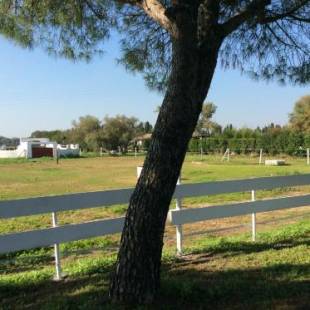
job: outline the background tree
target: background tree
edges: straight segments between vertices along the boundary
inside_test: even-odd
[[[144,168],[131,198],[126,216],[115,273],[112,282],[110,293],[113,300],[132,302],[149,302],[153,301],[159,288],[161,259],[164,229],[169,206],[187,149],[209,89],[218,60],[224,68],[233,67],[249,73],[255,78],[276,79],[282,82],[305,83],[310,81],[309,66],[309,21],[310,11],[309,0],[114,0],[44,0],[40,1],[26,0],[8,0],[0,2],[0,32],[24,46],[33,47],[40,44],[50,53],[76,59],[81,58],[87,60],[98,51],[114,26],[123,34],[121,43],[123,55],[121,61],[130,71],[143,71],[146,82],[150,87],[165,91],[165,95],[152,136],[152,141],[144,164]]]
[[[103,142],[104,147],[109,150],[118,150],[119,146],[121,148],[122,152],[126,152],[129,144],[133,139],[136,136],[137,130],[138,119],[131,117],[127,117],[123,115],[118,115],[115,117],[105,117],[104,119],[102,133],[101,137]],[[144,127],[142,123],[142,130],[144,130]]]
[[[93,151],[97,151],[101,144],[100,137],[101,129],[101,125],[99,119],[93,116],[88,115],[80,117],[78,121],[74,120],[72,123],[73,128],[71,129],[70,136],[70,140],[71,140],[80,145],[81,148],[88,151],[92,150]]]
[[[0,147],[15,147],[19,145],[19,138],[8,138],[1,136],[0,137]]]
[[[145,122],[139,122],[138,126],[137,124],[136,133],[137,135],[141,135],[149,133],[151,133],[153,129],[153,126],[147,121]]]
[[[37,130],[31,133],[31,138],[49,138],[51,142],[52,141],[55,141],[60,144],[66,144],[70,142],[70,131],[66,130],[62,131],[63,130],[53,130],[49,131],[45,130]]]
[[[211,120],[216,111],[217,107],[212,103],[204,103],[196,126],[195,132],[194,134],[198,136],[206,136],[210,135],[213,129],[219,130],[218,129],[219,125],[212,121]]]
[[[293,112],[290,115],[290,125],[294,130],[307,133],[310,134],[310,94],[299,99],[295,104]]]

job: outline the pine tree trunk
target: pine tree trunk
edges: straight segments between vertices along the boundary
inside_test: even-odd
[[[173,42],[173,50],[172,71],[167,91],[155,126],[149,151],[144,163],[142,172],[130,201],[127,213],[115,272],[112,278],[110,289],[110,296],[113,302],[139,303],[152,303],[157,294],[160,286],[160,271],[164,232],[166,219],[169,207],[186,152],[188,144],[194,130],[212,79],[216,64],[219,46],[219,42],[203,50],[199,48],[189,27],[185,26],[183,36]]]

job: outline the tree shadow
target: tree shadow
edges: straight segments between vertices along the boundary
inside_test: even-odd
[[[23,272],[33,270],[33,265],[37,269],[46,267],[49,263],[51,266],[54,262],[54,257],[50,254],[43,254],[45,255],[30,256],[11,258],[5,259],[1,259],[0,257],[0,277],[2,272],[3,273],[8,274],[12,273]]]
[[[213,256],[222,254],[226,257],[231,257],[239,255],[250,254],[262,252],[270,250],[275,250],[279,251],[285,249],[293,248],[301,245],[310,246],[310,240],[308,236],[298,236],[297,240],[293,238],[284,238],[280,240],[276,240],[272,242],[248,242],[242,241],[234,242],[228,241],[223,239],[219,244],[213,245],[200,246],[199,249],[190,250],[190,254],[206,254],[206,256],[211,258]],[[178,259],[182,261],[182,257]],[[186,254],[184,257],[186,261]]]
[[[219,271],[201,270],[194,268],[184,270],[176,268],[166,271],[166,265],[162,274],[162,285],[159,296],[154,305],[139,307],[120,305],[113,305],[109,303],[108,294],[109,270],[60,282],[44,281],[35,285],[21,286],[16,284],[9,287],[0,287],[1,306],[5,309],[137,309],[261,309],[281,308],[286,309],[307,309],[310,302],[310,283],[309,278],[310,266],[305,265],[282,264],[255,269],[240,269]],[[296,280],[293,275],[297,275],[305,280]]]
[[[192,269],[180,270],[176,267],[173,271],[165,275],[162,282],[161,297],[167,303],[167,309],[266,309],[275,308],[308,309],[310,298],[310,266],[304,265],[282,264],[254,269],[239,269],[211,272],[213,271]],[[298,275],[305,278],[308,277],[308,280],[294,280],[294,276],[289,275]],[[174,299],[174,304],[169,303],[170,298]]]
[[[0,309],[114,309],[223,309],[270,309],[274,308],[293,309],[308,309],[310,302],[310,264],[296,262],[296,264],[275,264],[264,267],[252,268],[239,268],[220,270],[204,265],[205,262],[216,259],[216,255],[223,255],[222,258],[237,255],[263,252],[272,249],[278,250],[295,247],[301,245],[310,245],[310,241],[305,237],[298,236],[298,241],[291,238],[284,238],[268,243],[232,242],[224,241],[213,247],[208,246],[187,256],[173,259],[169,262],[163,263],[162,270],[162,285],[159,296],[154,305],[137,307],[125,305],[113,305],[109,303],[108,292],[110,273],[113,269],[111,264],[103,266],[90,267],[79,275],[59,282],[43,279],[37,279],[28,283],[21,281],[0,282]]]

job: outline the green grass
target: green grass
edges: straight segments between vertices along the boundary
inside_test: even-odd
[[[143,164],[144,157],[105,157],[99,158],[89,158],[61,159],[58,165],[53,159],[45,158],[33,160],[18,159],[8,160],[0,160],[0,200],[21,198],[44,195],[50,195],[77,192],[102,190],[112,188],[121,188],[134,186],[136,181],[136,167]],[[199,155],[187,155],[182,171],[182,183],[206,182],[215,180],[236,179],[275,175],[283,175],[309,172],[309,168],[306,164],[304,159],[296,158],[286,158],[289,166],[273,167],[258,166],[256,158],[240,156],[233,157],[229,163],[221,161],[221,156],[204,156],[202,161]],[[58,212],[58,219],[60,224],[78,223],[98,219],[122,216],[126,210],[126,205],[109,208],[98,208],[83,210],[63,212]],[[51,227],[51,215],[40,215],[4,220],[0,220],[0,234]],[[234,193],[229,194],[189,198],[183,200],[183,206],[192,207],[202,205],[225,203],[250,200],[250,193]],[[118,236],[110,238],[99,238],[67,244],[63,247],[69,251],[79,248],[85,250],[88,246],[103,248],[105,244],[115,244]],[[286,195],[297,192],[304,193],[310,192],[310,187],[305,187],[282,189],[277,189],[270,191],[260,191],[256,193],[258,199]],[[174,201],[170,206],[174,209]]]
[[[23,159],[13,160],[0,160],[0,200],[77,192],[92,191],[114,188],[122,188],[134,186],[136,181],[136,167],[143,164],[143,157],[104,157],[102,158],[90,158],[64,159],[57,165],[54,160],[46,158],[28,161]],[[203,182],[218,180],[277,175],[283,175],[309,172],[309,168],[305,164],[304,159],[288,158],[289,166],[279,167],[266,167],[257,165],[257,159],[239,156],[232,159],[230,163],[223,163],[220,156],[205,156],[201,162],[200,156],[188,155],[182,168],[182,182],[186,183]],[[59,220],[61,224],[75,223],[102,218],[120,216],[126,211],[126,206],[116,206],[108,209],[101,208],[59,213]],[[33,229],[50,227],[51,223],[50,216],[42,215],[6,220],[0,220],[0,233],[6,233]],[[194,206],[202,204],[209,204],[248,200],[250,193],[233,193],[229,194],[185,199],[183,203],[187,206]],[[256,193],[258,198],[272,197],[298,191],[303,192],[309,192],[309,187],[302,187],[297,189],[278,189],[271,191],[260,191]]]
[[[134,186],[136,181],[136,167],[143,164],[144,157],[121,156],[119,157],[105,157],[61,159],[57,166],[55,160],[47,158],[33,160],[19,159],[0,159],[0,200],[49,195],[100,190],[114,188],[122,188]],[[221,161],[221,156],[204,156],[202,162],[199,156],[193,155],[188,155],[184,163],[182,171],[182,182],[187,183],[246,178],[253,177],[283,175],[303,173],[309,173],[310,170],[304,158],[286,158],[289,165],[278,167],[267,167],[263,165],[259,166],[256,158],[240,156],[231,159],[229,163]]]
[[[301,222],[282,229],[258,234],[258,242],[254,244],[248,241],[251,238],[247,235],[229,237],[218,237],[214,236],[186,238],[185,258],[175,258],[175,242],[167,242],[164,251],[161,302],[154,307],[161,308],[164,303],[166,309],[204,309],[204,305],[219,309],[228,308],[293,308],[297,305],[303,307],[309,299],[309,238],[309,222]],[[69,276],[64,282],[56,283],[50,280],[54,271],[51,248],[34,249],[0,256],[0,266],[0,309],[21,308],[25,307],[43,309],[89,309],[97,307],[115,308],[107,303],[107,294],[109,274],[113,265],[119,240],[119,235],[115,235],[72,242],[61,245],[62,260],[65,271]],[[60,160],[58,166],[54,160],[47,158],[35,160],[0,160],[0,200],[78,192],[93,191],[114,188],[124,188],[134,186],[136,181],[136,167],[143,164],[144,157],[105,157],[100,158],[90,157]],[[255,177],[309,173],[310,169],[306,164],[305,159],[295,158],[286,158],[288,165],[279,167],[268,167],[257,165],[258,159],[241,156],[233,157],[229,163],[221,161],[221,156],[204,156],[202,161],[198,155],[187,155],[182,171],[182,183],[189,183]],[[97,208],[85,210],[62,212],[58,214],[60,224],[78,223],[96,219],[121,216],[126,210],[126,206],[121,205],[110,208]],[[0,221],[0,234],[42,228],[51,226],[51,215],[40,215]],[[182,204],[186,207],[249,200],[250,193],[235,193],[184,199]],[[304,187],[288,188],[257,192],[257,199],[310,192],[310,186]],[[214,221],[183,226],[185,233],[219,227]],[[302,214],[302,210],[287,210],[258,215],[259,219],[267,220],[287,215]],[[221,221],[222,225],[239,224],[244,220],[248,223],[249,219],[239,217]],[[174,238],[175,231],[174,227],[167,227],[167,238]]]
[[[258,239],[256,243],[250,242],[248,234],[231,237],[201,237],[193,241],[190,247],[185,248],[186,255],[178,258],[167,248],[163,255],[162,284],[159,301],[147,309],[258,309],[282,308],[287,309],[302,309],[309,305],[310,299],[310,221],[302,221],[282,228],[258,234]],[[34,265],[34,270],[15,273],[2,271],[0,282],[0,294],[2,302],[0,308],[5,309],[20,309],[24,308],[39,309],[123,309],[125,308],[110,305],[107,297],[109,278],[116,257],[115,254],[105,255],[101,253],[96,253],[86,257],[77,255],[74,259],[64,261],[64,271],[69,275],[66,280],[58,283],[51,281],[53,266],[46,266]]]

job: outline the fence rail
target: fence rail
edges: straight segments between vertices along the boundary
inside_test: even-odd
[[[0,236],[0,254],[39,247],[49,246],[55,244],[73,241],[111,234],[118,233],[122,231],[124,220],[124,216],[119,218],[109,219],[103,220],[99,220],[77,224],[71,224],[49,228],[4,235]]]
[[[72,194],[11,200],[5,201],[0,201],[0,219],[7,218],[26,216],[55,212],[75,210],[81,209],[110,206],[118,204],[127,204],[134,188],[127,189],[122,189]],[[302,175],[281,176],[271,177],[256,178],[237,180],[221,181],[201,183],[191,184],[182,184],[178,185],[173,196],[179,199],[189,197],[212,195],[237,192],[244,192],[254,190],[265,190],[290,186],[298,186],[310,184],[310,174],[304,174]]]
[[[272,199],[248,202],[225,205],[219,205],[207,207],[199,208],[192,208],[180,210],[174,210],[170,211],[170,220],[173,225],[179,225],[196,222],[227,217],[231,217],[243,215],[248,214],[265,212],[278,210],[282,209],[302,207],[307,206],[307,204],[310,204],[310,195],[304,195],[300,196],[297,196]]]
[[[188,223],[226,217],[231,217],[246,214],[252,214],[252,224],[253,240],[255,240],[255,213],[306,206],[310,206],[310,194],[298,196],[255,201],[255,190],[269,190],[275,188],[310,185],[310,174],[268,177],[238,180],[212,182],[192,184],[178,184],[174,193],[177,203],[175,210],[171,210],[168,218],[176,227],[177,253],[182,254],[182,225]],[[118,204],[127,204],[134,188],[93,192],[34,198],[0,201],[0,219],[4,219],[48,213],[53,213],[53,227],[49,228],[3,235],[0,235],[0,254],[33,248],[54,245],[55,249],[55,257],[58,265],[56,274],[60,276],[59,251],[58,244],[61,243],[121,232],[123,227],[124,217],[94,221],[83,223],[57,226],[56,212],[99,207],[107,207]],[[198,208],[182,209],[182,198],[200,196],[213,195],[234,192],[251,192],[252,201],[248,202]]]

